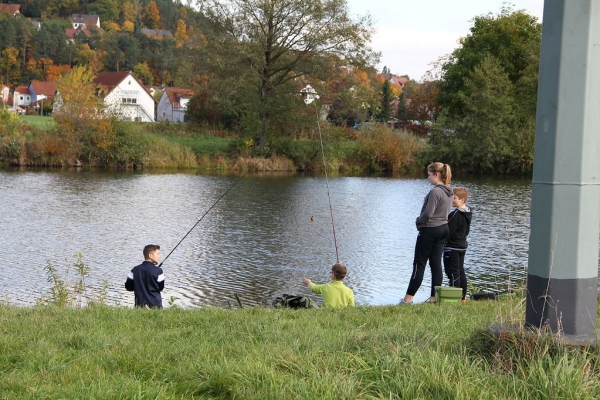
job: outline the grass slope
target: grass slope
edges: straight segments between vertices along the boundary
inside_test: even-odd
[[[597,352],[585,349],[569,349],[546,340],[534,340],[511,334],[501,340],[492,340],[486,330],[492,323],[516,323],[524,317],[523,302],[511,300],[500,302],[470,302],[465,304],[365,307],[341,310],[284,310],[253,308],[226,310],[211,308],[188,310],[174,308],[162,310],[93,307],[82,309],[0,306],[0,397],[4,399],[83,398],[112,399],[132,398],[171,399],[370,399],[374,398],[427,399],[594,399],[600,397],[600,378]]]

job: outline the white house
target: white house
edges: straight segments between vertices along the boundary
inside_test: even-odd
[[[32,97],[27,86],[19,86],[15,88],[13,95],[13,105],[15,106],[28,107],[32,102]]]
[[[158,103],[157,110],[157,121],[185,122],[185,114],[187,107],[187,105],[194,93],[191,89],[169,87],[164,89],[161,97]]]
[[[94,26],[100,29],[100,21],[98,15],[76,14],[72,14],[71,18],[73,27],[73,29],[83,29],[90,28]]]
[[[97,91],[98,95],[103,96],[105,103],[110,111],[118,115],[120,119],[147,122],[152,122],[156,121],[155,112],[156,101],[142,83],[129,72],[104,72],[98,74],[94,81],[97,86]]]

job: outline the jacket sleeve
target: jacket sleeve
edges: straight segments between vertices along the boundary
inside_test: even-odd
[[[320,294],[322,293],[322,290],[325,285],[321,284],[317,284],[311,283],[309,286],[309,288],[313,293]]]
[[[133,274],[134,273],[130,272],[127,277],[125,284],[125,286],[126,290],[131,291],[135,290],[134,289],[134,279]]]
[[[355,307],[354,295],[353,291],[349,299],[348,306],[353,307]]]
[[[159,291],[163,291],[164,288],[165,278],[163,273],[161,269],[160,273],[157,278],[158,286]]]

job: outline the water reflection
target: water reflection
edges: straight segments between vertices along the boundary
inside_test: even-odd
[[[132,305],[132,294],[125,291],[123,285],[127,272],[142,259],[141,249],[148,243],[160,244],[166,256],[196,222],[240,176],[232,174],[136,172],[69,171],[0,171],[0,187],[3,245],[0,251],[5,266],[0,278],[5,299],[16,304],[32,305],[49,287],[43,269],[47,261],[62,269],[75,253],[81,252],[92,271],[87,283],[100,288],[104,279],[109,280],[108,300],[111,304]],[[337,261],[325,177],[294,174],[248,174],[214,207],[165,262],[163,268],[167,277],[164,304],[172,295],[180,306],[225,306],[236,292],[247,305],[265,305],[281,293],[308,293],[300,281],[304,275],[318,282],[328,280],[330,265]],[[355,289],[357,304],[395,304],[405,291],[411,269],[416,232],[414,221],[430,185],[424,178],[345,176],[330,176],[329,186],[340,258],[351,269],[346,283]],[[469,205],[475,210],[466,261],[469,278],[477,286],[492,286],[524,281],[529,226],[530,180],[489,180],[467,179],[453,183],[466,186],[470,193]],[[427,298],[430,283],[428,273],[416,301]]]

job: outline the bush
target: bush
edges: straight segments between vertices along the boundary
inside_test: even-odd
[[[405,131],[393,131],[387,127],[379,125],[374,125],[371,129],[360,136],[358,140],[359,147],[357,156],[359,161],[364,164],[367,169],[379,171],[393,171],[414,169],[418,165],[416,157],[418,152],[426,148],[426,143],[423,139]]]

